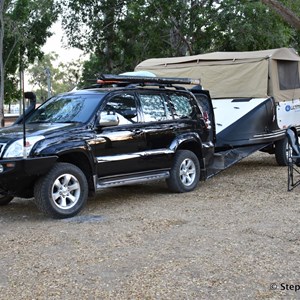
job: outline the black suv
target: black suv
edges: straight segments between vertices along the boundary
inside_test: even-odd
[[[58,95],[51,98],[36,109],[28,112],[13,125],[0,130],[0,205],[8,204],[15,196],[26,198],[34,197],[34,201],[39,209],[45,214],[55,218],[64,218],[74,216],[82,209],[88,197],[103,188],[165,178],[170,190],[176,192],[187,192],[193,190],[201,179],[206,179],[206,165],[213,155],[214,147],[210,137],[209,122],[203,113],[201,106],[192,92],[173,84],[188,84],[188,79],[146,78],[122,76],[102,76],[99,86]],[[197,95],[210,102],[209,93],[198,91]]]

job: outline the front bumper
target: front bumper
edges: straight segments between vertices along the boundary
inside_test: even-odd
[[[26,190],[32,189],[37,178],[45,174],[52,168],[58,157],[56,156],[50,156],[48,157],[24,158],[16,159],[0,160],[0,193],[7,193],[15,195],[20,195]]]

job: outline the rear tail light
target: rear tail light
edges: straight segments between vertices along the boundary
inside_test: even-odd
[[[211,124],[210,126],[211,123],[209,119],[209,116],[207,112],[205,111],[203,114],[204,121],[207,129],[211,129]]]

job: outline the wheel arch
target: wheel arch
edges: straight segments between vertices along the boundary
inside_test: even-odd
[[[288,128],[291,129],[297,137],[298,136],[299,136],[298,132],[296,128],[297,127],[292,126]]]
[[[202,142],[200,138],[195,136],[190,136],[188,137],[182,137],[173,142],[172,146],[171,147],[174,152],[178,151],[179,150],[189,150],[195,154],[199,160],[200,166],[202,169],[204,167],[204,163],[202,147]]]
[[[199,182],[201,176],[199,159],[197,157],[194,152],[184,149],[179,149],[176,153],[173,166],[170,172],[170,177],[166,179],[167,184],[169,189],[173,192],[180,193],[189,192],[195,189]]]
[[[92,158],[88,156],[85,152],[78,150],[77,151],[67,152],[65,152],[58,154],[58,162],[63,162],[70,163],[77,166],[83,172],[87,179],[89,189],[89,193],[90,195],[95,192],[95,188],[93,179],[93,175],[96,173],[94,165],[92,162]]]
[[[71,217],[79,213],[85,205],[88,197],[88,191],[89,191],[87,179],[85,175],[79,167],[71,163],[61,162],[57,162],[51,170],[44,176],[39,178],[34,187],[34,201],[37,206],[45,215],[59,219]]]

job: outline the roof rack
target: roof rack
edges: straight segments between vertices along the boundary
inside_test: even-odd
[[[111,84],[123,82],[130,83],[138,83],[145,84],[143,83],[165,84],[167,85],[170,84],[197,85],[201,85],[200,79],[182,78],[157,77],[132,76],[124,75],[101,74],[97,80],[98,85],[99,84],[109,83]]]

